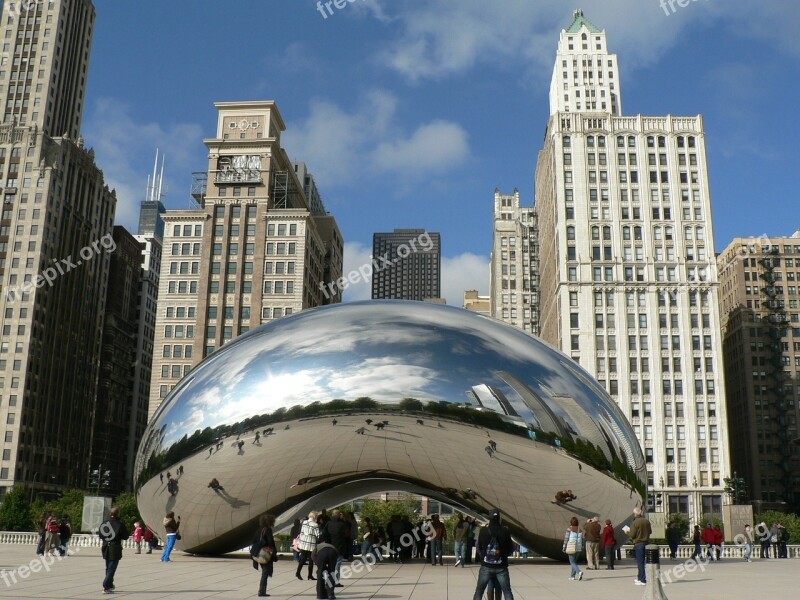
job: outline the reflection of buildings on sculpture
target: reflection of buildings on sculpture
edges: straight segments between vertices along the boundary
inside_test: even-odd
[[[547,403],[526,384],[511,373],[504,371],[500,371],[496,374],[509,385],[531,411],[541,430],[562,437],[568,436],[569,432],[563,423],[563,419],[556,415]]]
[[[482,383],[471,388],[471,395],[479,406],[493,410],[499,413],[515,417],[519,416],[518,414],[504,394],[497,388]]]

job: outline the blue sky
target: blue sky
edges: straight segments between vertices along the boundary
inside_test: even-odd
[[[580,6],[589,20],[607,31],[610,51],[619,54],[623,114],[703,114],[706,127],[717,252],[737,235],[789,235],[799,227],[798,179],[800,127],[794,102],[800,95],[800,10],[796,0],[694,0],[667,15],[657,0],[536,0],[355,0],[323,19],[314,0],[160,0],[95,0],[97,17],[83,130],[109,183],[119,192],[117,222],[135,230],[140,202],[157,146],[167,153],[167,208],[186,208],[192,172],[207,168],[203,138],[215,135],[215,101],[276,100],[288,126],[282,141],[292,159],[306,161],[315,175],[328,210],[336,216],[346,242],[345,269],[368,262],[373,232],[403,227],[423,227],[443,234],[443,294],[450,304],[460,305],[465,288],[488,293],[488,263],[491,244],[494,188],[510,193],[517,186],[526,205],[533,204],[533,172],[549,115],[548,91],[559,31],[570,24],[573,10]],[[367,298],[367,286],[349,287],[346,300]]]

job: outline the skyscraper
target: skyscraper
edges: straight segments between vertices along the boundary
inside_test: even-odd
[[[800,280],[800,229],[790,237],[760,237],[736,238],[719,254],[718,261],[721,293],[720,308],[724,351],[728,422],[730,430],[732,468],[738,476],[744,478],[749,499],[755,503],[758,510],[770,508],[800,511],[800,446],[792,443],[798,436],[800,388],[797,384],[800,373],[800,312],[798,308],[798,288]]]
[[[90,0],[58,0],[34,3],[4,3],[0,25],[3,53],[0,63],[0,103],[4,108],[0,132],[0,166],[3,208],[0,223],[0,332],[0,422],[5,423],[2,462],[0,466],[0,494],[19,481],[36,486],[36,491],[86,485],[86,465],[92,446],[91,434],[97,390],[102,333],[116,197],[107,187],[90,151],[79,136],[95,12]]]
[[[218,118],[217,136],[204,140],[209,152],[209,166],[194,188],[199,208],[167,211],[164,215],[165,231],[149,410],[151,416],[176,383],[206,356],[239,335],[263,323],[313,307],[342,300],[339,292],[325,295],[325,283],[338,280],[342,274],[343,239],[333,216],[327,214],[311,175],[303,167],[302,180],[298,177],[302,163],[291,163],[281,145],[280,137],[286,126],[274,101],[216,103]],[[314,192],[313,207],[306,198],[306,190]]]
[[[440,234],[435,232],[430,233],[423,229],[396,229],[392,232],[373,234],[373,268],[371,286],[373,299],[394,299],[417,300],[439,299],[441,295],[441,243]]]
[[[491,315],[535,335],[539,335],[538,250],[538,237],[536,213],[533,207],[521,207],[520,202],[520,195],[517,188],[511,195],[504,195],[496,188],[494,196],[494,217],[493,246],[490,265]]]
[[[616,57],[608,53],[605,35],[578,10],[570,27],[561,32],[551,86],[551,114],[536,171],[536,204],[540,249],[541,335],[595,375],[629,418],[644,450],[656,508],[689,514],[694,518],[722,511],[722,480],[730,473],[718,301],[719,285],[716,274],[705,136],[702,117],[648,116],[621,116],[620,84]]]

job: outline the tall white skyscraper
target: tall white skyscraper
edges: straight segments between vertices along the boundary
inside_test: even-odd
[[[549,124],[536,171],[536,204],[540,250],[541,336],[593,373],[627,415],[643,447],[656,510],[685,513],[698,520],[704,514],[721,512],[724,478],[730,475],[718,300],[705,137],[702,117],[648,116],[621,116],[620,86],[616,57],[607,53],[606,36],[577,11],[572,25],[561,33],[551,87]]]

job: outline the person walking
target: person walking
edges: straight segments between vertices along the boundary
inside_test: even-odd
[[[316,548],[320,534],[319,526],[316,521],[317,513],[312,511],[308,514],[308,518],[303,522],[300,529],[298,546],[299,554],[299,559],[296,571],[296,578],[302,580],[301,572],[304,565],[308,562],[308,571],[307,580],[314,580],[313,573],[314,562],[312,556]]]
[[[578,556],[583,548],[583,533],[579,528],[578,518],[572,517],[570,521],[570,525],[566,531],[562,549],[567,554],[571,569],[569,580],[582,580],[583,574],[578,565]]]
[[[70,519],[66,516],[61,519],[59,530],[60,540],[59,552],[61,556],[68,556],[68,547],[72,534],[72,529]]]
[[[468,530],[468,526],[462,514],[458,514],[458,519],[454,527],[453,533],[454,537],[454,550],[456,558],[454,566],[458,567],[459,566],[464,567],[465,557],[465,541]]]
[[[370,519],[366,516],[362,521],[362,525],[363,533],[361,547],[361,554],[362,560],[366,560],[366,556],[371,550],[374,533]]]
[[[677,557],[677,552],[681,537],[679,529],[677,527],[675,522],[670,522],[666,533],[667,537],[668,545],[670,549],[670,558],[674,561]]]
[[[601,529],[598,516],[588,519],[584,526],[584,537],[586,549],[587,563],[587,569],[591,570],[595,570],[599,569],[599,546],[601,539]]]
[[[441,522],[438,513],[431,516],[431,524],[433,529],[433,533],[431,543],[431,562],[434,567],[437,563],[437,556],[438,558],[438,564],[443,567],[443,546],[444,542],[447,538],[447,533],[444,524]]]
[[[702,538],[703,542],[706,547],[707,556],[710,561],[715,561],[715,540],[714,531],[712,527],[711,523],[707,523],[702,532]]]
[[[178,531],[180,524],[180,516],[175,519],[174,511],[169,511],[163,520],[163,525],[165,529],[167,538],[165,546],[160,560],[163,562],[171,562],[170,556],[178,536]]]
[[[142,528],[141,523],[137,521],[134,523],[134,527],[133,540],[136,545],[136,549],[135,554],[141,554],[141,548],[143,537],[143,532]]]
[[[489,518],[489,525],[481,529],[478,539],[479,552],[482,557],[481,564],[473,600],[482,600],[483,595],[490,581],[494,581],[496,587],[502,589],[504,600],[513,600],[514,596],[511,587],[508,569],[508,559],[513,549],[513,543],[508,528],[502,525],[500,510],[495,508],[491,512]]]
[[[692,536],[692,541],[694,545],[694,551],[691,559],[696,560],[702,557],[702,534],[699,525],[695,525]]]
[[[752,547],[753,541],[752,529],[749,524],[745,526],[743,534],[744,534],[744,546],[745,546],[743,558],[745,562],[752,562],[751,558],[753,546]]]
[[[629,536],[634,546],[634,551],[637,564],[638,575],[634,585],[646,585],[645,562],[645,550],[652,534],[652,528],[650,522],[642,514],[642,509],[638,506],[633,509],[634,519],[630,527]]]
[[[616,542],[614,528],[610,519],[605,519],[605,526],[602,532],[601,544],[605,552],[607,566],[607,570],[615,570],[615,550]]]
[[[111,594],[115,591],[114,578],[115,574],[122,556],[122,542],[128,539],[129,533],[123,522],[120,519],[120,511],[118,507],[112,507],[108,520],[101,524],[98,533],[101,540],[101,553],[106,565],[102,592],[105,594]]]
[[[251,557],[253,560],[253,568],[257,569],[261,567],[261,574],[257,596],[262,597],[270,596],[266,591],[267,590],[268,578],[272,576],[274,571],[274,564],[277,560],[276,546],[272,529],[275,523],[275,516],[268,514],[264,514],[259,519],[259,527],[255,534],[253,543],[250,550]],[[266,563],[262,564],[255,560],[265,548],[270,552],[270,558]]]

